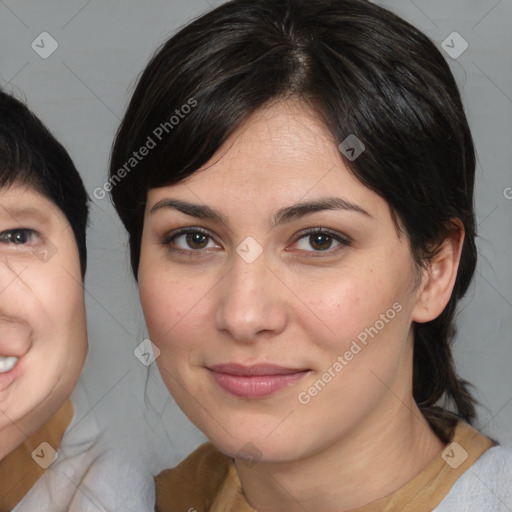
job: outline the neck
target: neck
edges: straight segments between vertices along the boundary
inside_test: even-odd
[[[275,463],[259,463],[250,468],[237,461],[237,469],[246,499],[254,509],[275,512],[286,510],[290,512],[302,512],[307,509],[322,512],[344,511],[356,509],[390,494],[397,490],[418,475],[445,447],[431,429],[412,398],[407,404],[394,398],[374,412],[380,416],[372,415],[351,432],[340,436],[337,442],[324,451],[318,452],[306,459]]]

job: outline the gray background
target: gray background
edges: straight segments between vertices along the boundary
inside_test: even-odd
[[[105,183],[111,142],[137,77],[155,49],[187,21],[221,2],[210,0],[134,1],[58,0],[0,0],[0,85],[26,98],[30,107],[38,114],[68,150],[81,173],[93,202],[88,242],[89,260],[85,285],[87,306],[90,348],[82,378],[96,416],[107,433],[106,442],[126,444],[151,463],[152,472],[175,464],[204,439],[179,411],[162,384],[154,364],[148,369],[133,356],[133,350],[147,335],[129,267],[125,233],[108,199],[94,199],[93,190]],[[455,30],[468,42],[468,49],[455,60],[446,55],[460,87],[476,145],[478,157],[476,207],[479,226],[479,267],[473,284],[461,308],[455,354],[460,373],[475,385],[475,394],[483,405],[479,408],[481,428],[502,442],[512,438],[512,303],[511,240],[512,176],[509,165],[512,159],[512,86],[511,37],[512,0],[441,0],[380,1],[423,31],[439,45]],[[58,42],[58,50],[43,60],[30,45],[45,30]]]

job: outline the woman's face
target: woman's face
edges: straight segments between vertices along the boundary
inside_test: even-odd
[[[87,342],[84,299],[78,252],[73,232],[64,214],[48,199],[34,190],[23,186],[0,189],[0,459],[41,426],[57,411],[69,396],[78,378],[86,356]]]
[[[150,190],[147,197],[138,276],[140,295],[150,337],[161,352],[157,360],[163,380],[183,411],[217,446],[230,455],[273,461],[296,459],[323,450],[369,424],[379,428],[391,422],[396,411],[412,400],[412,320],[420,305],[415,286],[417,276],[406,237],[398,235],[387,202],[356,179],[345,167],[336,143],[322,123],[298,104],[281,103],[252,115],[201,170],[179,184]]]

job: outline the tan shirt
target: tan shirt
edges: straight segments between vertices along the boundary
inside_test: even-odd
[[[156,477],[157,502],[155,511],[160,512],[255,512],[244,497],[233,460],[222,454],[209,442],[201,446],[174,469],[165,470]],[[403,512],[423,512],[434,509],[448,493],[455,482],[488,448],[492,447],[494,443],[464,422],[458,422],[452,441],[441,453],[432,460],[422,472],[401,488],[389,495],[357,509],[351,512],[390,512],[399,510]]]
[[[32,454],[41,443],[46,442],[57,451],[63,436],[74,415],[73,404],[68,399],[64,404],[50,420],[6,457],[0,461],[0,512],[10,512],[22,499],[46,470],[42,467],[32,458]],[[45,454],[36,451],[34,456]]]

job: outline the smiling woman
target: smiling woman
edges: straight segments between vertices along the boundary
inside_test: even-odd
[[[73,417],[73,407],[69,397],[78,380],[85,358],[87,347],[85,311],[82,283],[86,268],[85,234],[88,212],[87,196],[79,175],[65,150],[21,102],[0,90],[0,511],[19,510],[18,505],[52,462],[65,431]]]
[[[470,426],[476,414],[467,383],[458,378],[451,353],[454,313],[471,280],[476,262],[473,192],[475,157],[471,135],[453,76],[435,45],[409,24],[384,9],[364,0],[232,0],[186,26],[159,49],[140,78],[112,148],[111,176],[175,108],[193,97],[198,105],[112,191],[113,202],[130,236],[131,260],[150,337],[161,353],[156,362],[168,389],[184,412],[211,440],[178,466],[157,476],[157,510],[240,511],[353,511],[502,510],[510,479],[505,450]]]
[[[139,512],[153,509],[154,493],[151,475],[138,470],[139,466],[120,450],[106,450],[97,443],[100,433],[85,391],[78,381],[87,352],[87,336],[83,282],[86,269],[86,232],[88,213],[88,198],[79,174],[65,149],[25,105],[5,92],[0,91],[0,512],[68,511],[83,512],[102,510],[117,511],[129,509]]]

